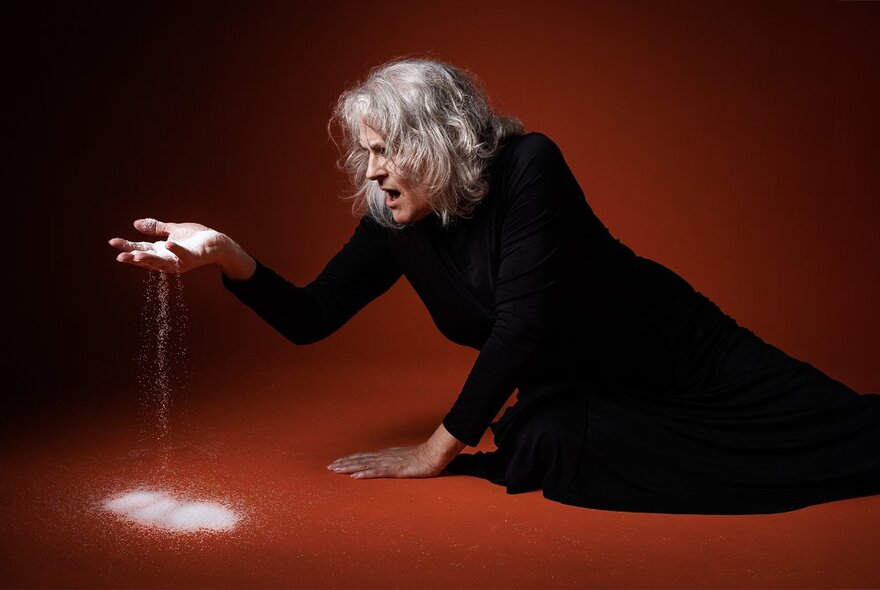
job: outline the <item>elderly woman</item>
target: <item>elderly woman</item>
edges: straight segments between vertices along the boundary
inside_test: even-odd
[[[139,219],[134,227],[159,241],[135,242],[114,238],[118,261],[156,270],[184,272],[203,265],[219,266],[226,288],[293,343],[306,344],[325,338],[405,275],[446,338],[481,351],[457,398],[432,436],[422,445],[353,454],[336,460],[327,468],[356,478],[436,476],[445,471],[479,476],[505,486],[510,493],[541,489],[547,498],[578,506],[641,511],[731,513],[780,511],[831,500],[880,492],[880,394],[862,395],[756,337],[669,269],[636,254],[613,236],[592,211],[557,146],[541,133],[525,133],[517,120],[496,115],[471,76],[447,64],[425,60],[399,60],[375,69],[366,81],[341,94],[332,122],[340,130],[345,151],[343,161],[356,186],[355,208],[362,216],[352,236],[314,281],[300,288],[277,275],[226,235],[198,224]],[[497,450],[491,453],[459,454],[465,446],[475,446],[491,425]],[[495,423],[491,421],[516,389],[518,399]]]

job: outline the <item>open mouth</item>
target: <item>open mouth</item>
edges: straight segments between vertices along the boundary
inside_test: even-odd
[[[401,195],[400,191],[392,189],[383,189],[386,193],[386,204],[390,204],[396,202]]]

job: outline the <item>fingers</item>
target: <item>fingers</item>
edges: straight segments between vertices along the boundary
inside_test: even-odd
[[[331,467],[332,471],[342,474],[349,474],[353,478],[395,477],[398,475],[398,469],[381,461],[369,460],[353,460],[353,461]]]
[[[410,447],[391,447],[389,448],[385,448],[378,451],[364,452],[356,453],[337,459],[334,463],[351,459],[360,459],[390,454],[396,454],[410,450]]]
[[[169,251],[176,256],[180,257],[181,254],[187,253],[187,250],[182,246],[174,242],[166,241],[165,244],[165,248]]]
[[[358,470],[367,468],[369,466],[375,465],[380,458],[376,454],[366,455],[356,457],[348,457],[337,460],[327,466],[328,469],[338,473],[351,473]]]
[[[182,245],[175,242],[167,241],[163,243],[166,251],[166,255],[170,255],[171,258],[176,258],[178,264],[181,264],[189,266],[197,257],[194,256],[192,252]]]
[[[361,461],[359,462],[350,462],[333,466],[328,468],[337,473],[341,473],[350,474],[365,470],[373,467],[372,464],[365,461]]]
[[[142,218],[134,221],[134,227],[139,231],[145,234],[162,237],[167,237],[169,234],[168,226],[173,224],[162,222],[152,218]]]
[[[386,449],[376,452],[363,452],[350,455],[337,459],[328,466],[328,470],[338,466],[346,466],[350,464],[362,464],[371,460],[376,460],[386,456],[390,456],[399,454],[407,449],[401,446],[400,448]]]
[[[369,472],[376,476],[378,463],[381,459],[379,453],[373,452],[360,452],[337,459],[326,467],[336,473],[349,474],[355,478],[359,478],[364,477],[365,472]]]
[[[140,251],[147,251],[152,249],[150,242],[134,242],[119,238],[113,238],[107,242],[113,247],[125,252]]]
[[[337,463],[349,460],[360,459],[377,456],[379,454],[376,452],[361,452],[345,456],[335,460],[334,463]]]
[[[129,264],[149,269],[172,273],[176,273],[181,271],[179,262],[176,257],[158,255],[151,251],[146,251],[136,250],[134,251],[124,251],[119,253],[115,259],[119,262]]]
[[[349,455],[336,460],[326,467],[330,470],[342,474],[349,474],[354,478],[399,477],[405,477],[411,459],[412,447],[394,447],[375,452],[365,452]]]

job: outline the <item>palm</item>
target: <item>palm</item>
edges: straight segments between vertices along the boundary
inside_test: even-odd
[[[213,257],[219,245],[220,235],[217,231],[197,223],[166,223],[151,219],[139,219],[134,222],[134,228],[147,235],[164,239],[153,241],[131,241],[120,238],[110,239],[110,245],[121,251],[117,256],[118,261],[154,270],[182,273],[214,262]]]

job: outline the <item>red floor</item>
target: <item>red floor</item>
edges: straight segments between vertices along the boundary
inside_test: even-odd
[[[880,496],[833,503],[777,515],[741,516],[692,516],[609,512],[569,507],[544,499],[539,492],[510,496],[502,488],[475,478],[449,476],[428,480],[355,480],[325,470],[331,459],[353,452],[416,443],[433,432],[467,371],[467,363],[452,362],[426,380],[424,372],[368,368],[348,362],[334,365],[256,367],[246,376],[240,367],[216,370],[213,378],[195,374],[187,391],[174,397],[172,461],[165,477],[158,476],[155,448],[145,436],[151,425],[128,406],[88,407],[20,428],[2,452],[0,585],[4,587],[311,587],[546,588],[554,587],[657,588],[880,588]],[[158,486],[235,504],[248,516],[235,532],[224,534],[179,536],[145,531],[109,516],[98,508],[103,497],[130,488]]]

